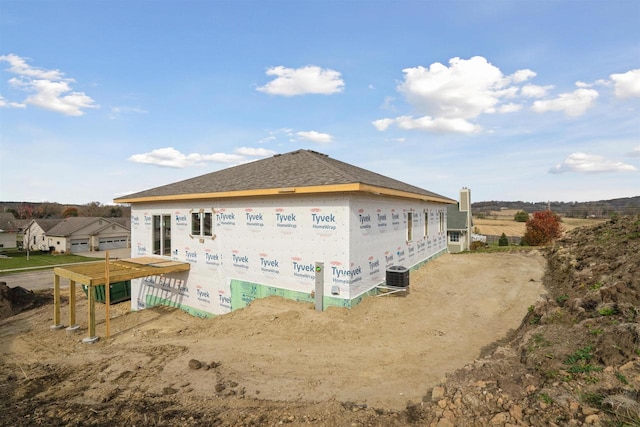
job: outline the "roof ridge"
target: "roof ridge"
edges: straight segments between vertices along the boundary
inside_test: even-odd
[[[303,150],[314,157],[318,161],[340,175],[341,176],[346,179],[355,182],[360,182],[360,179],[341,169],[332,164],[340,161],[330,158],[328,155],[311,150]],[[331,159],[332,161],[331,163],[325,159]]]

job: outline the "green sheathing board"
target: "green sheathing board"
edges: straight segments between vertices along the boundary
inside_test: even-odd
[[[176,302],[169,299],[162,298],[154,295],[146,295],[146,300],[145,300],[147,308],[152,306],[161,305],[178,308],[194,316],[202,318],[211,318],[217,316],[212,313],[190,307]]]
[[[230,284],[231,294],[231,307],[233,311],[248,306],[254,299],[265,298],[271,296],[277,296],[296,301],[305,302],[313,304],[316,300],[308,293],[283,289],[256,283],[232,279]],[[323,296],[323,306],[325,309],[329,307],[351,307],[360,302],[363,298],[371,293],[371,291],[351,300],[327,296]]]

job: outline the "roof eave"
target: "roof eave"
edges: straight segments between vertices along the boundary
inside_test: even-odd
[[[350,183],[346,184],[338,184],[315,186],[309,186],[278,188],[259,189],[219,192],[182,194],[159,196],[133,197],[125,197],[114,199],[114,203],[138,203],[161,202],[170,202],[192,200],[212,199],[266,196],[301,194],[317,194],[347,192],[356,193],[366,193],[435,202],[449,204],[454,204],[458,202],[448,198],[435,195],[428,195],[392,189],[359,183]]]

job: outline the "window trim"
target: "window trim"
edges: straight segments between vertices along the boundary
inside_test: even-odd
[[[203,239],[208,238],[213,240],[216,237],[214,231],[215,224],[214,223],[214,215],[215,211],[213,208],[208,211],[202,208],[200,209],[192,209],[190,212],[190,219],[191,223],[190,232],[190,237],[193,238]],[[197,218],[198,224],[198,230],[195,229],[194,224],[194,219]]]

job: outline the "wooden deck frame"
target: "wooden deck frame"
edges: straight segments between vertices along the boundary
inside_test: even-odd
[[[106,298],[106,303],[109,304],[109,284],[144,277],[162,275],[168,273],[190,271],[190,263],[181,262],[154,257],[145,257],[114,260],[109,260],[107,252],[104,262],[87,263],[54,268],[54,308],[52,329],[62,329],[60,313],[60,276],[70,280],[69,293],[69,325],[68,330],[75,330],[79,328],[76,322],[76,283],[88,286],[88,328],[89,336],[82,341],[91,344],[99,339],[95,333],[95,287],[105,284]],[[107,336],[111,335],[110,330],[107,318]]]

